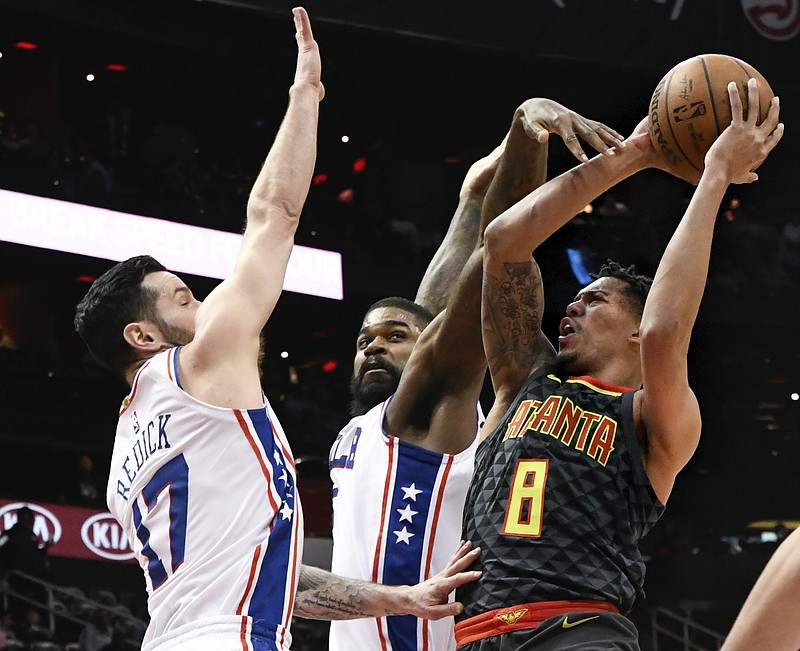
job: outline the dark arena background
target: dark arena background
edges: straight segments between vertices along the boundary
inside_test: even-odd
[[[738,56],[760,70],[780,97],[786,135],[751,186],[731,187],[719,216],[709,279],[690,351],[690,379],[702,406],[703,432],[699,449],[678,480],[665,515],[643,545],[648,560],[647,597],[633,612],[646,651],[717,648],[763,565],[786,534],[800,523],[800,410],[800,209],[797,196],[800,162],[800,2],[796,0],[567,0],[454,2],[315,0],[306,4],[321,49],[326,97],[321,107],[317,167],[296,244],[341,253],[342,300],[285,291],[267,328],[263,383],[299,458],[300,488],[308,521],[308,560],[324,565],[329,554],[330,510],[327,451],[347,419],[354,340],[364,309],[377,298],[396,294],[411,298],[457,204],[459,186],[469,165],[501,142],[516,107],[530,96],[550,97],[627,135],[646,113],[651,92],[668,68],[697,53],[717,52]],[[103,503],[118,406],[127,389],[92,362],[72,329],[72,312],[92,280],[112,264],[98,252],[60,253],[48,242],[63,224],[46,198],[232,233],[241,232],[247,195],[285,110],[296,53],[290,4],[278,0],[150,1],[0,0],[0,534],[14,524],[19,507],[30,504],[41,539],[59,537],[49,551],[48,583],[26,598],[0,582],[0,611],[17,625],[44,629],[30,648],[74,649],[87,621],[113,620],[134,649],[146,615],[143,580]],[[659,171],[639,174],[598,199],[537,251],[547,290],[546,333],[555,335],[564,306],[580,286],[582,274],[611,256],[651,274],[691,194],[691,187]],[[295,620],[295,650],[326,649],[326,625]],[[575,163],[558,137],[551,140],[549,177]],[[201,298],[219,282],[199,275],[181,274]],[[10,234],[26,227],[43,235],[22,244]],[[116,238],[137,237],[119,227]]]

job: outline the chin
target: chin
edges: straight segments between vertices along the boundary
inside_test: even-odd
[[[365,385],[359,385],[351,384],[351,392],[353,397],[350,408],[350,413],[351,417],[359,416],[364,414],[377,405],[389,398],[397,390],[397,383],[392,382],[386,383],[374,383],[376,382]]]
[[[556,363],[564,369],[568,373],[571,375],[580,375],[581,373],[578,361],[578,355],[571,351],[559,351],[556,358]]]

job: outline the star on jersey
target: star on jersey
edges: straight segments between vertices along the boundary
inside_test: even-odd
[[[275,460],[276,465],[283,465],[283,462],[279,452],[275,450],[273,455]]]
[[[419,512],[411,509],[410,505],[408,503],[404,509],[395,509],[400,515],[399,522],[407,521],[413,524],[413,516]]]
[[[286,486],[288,483],[288,474],[286,468],[283,468],[281,474],[278,479],[281,480]]]
[[[293,509],[288,505],[288,502],[284,502],[279,512],[284,520],[290,519],[293,513]]]
[[[424,491],[415,488],[415,483],[411,483],[410,486],[405,487],[401,487],[401,489],[404,493],[403,500],[410,499],[415,502],[418,494]]]
[[[397,536],[396,543],[398,545],[401,541],[408,545],[410,544],[410,538],[416,534],[408,531],[405,525],[402,530],[392,532]]]

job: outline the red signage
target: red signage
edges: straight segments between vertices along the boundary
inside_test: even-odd
[[[53,542],[48,551],[49,555],[73,558],[122,562],[134,562],[134,555],[129,540],[120,526],[109,512],[86,508],[66,506],[39,502],[15,501],[0,498],[0,536],[17,522],[17,511],[26,505],[34,514],[34,531],[43,543],[48,540]]]

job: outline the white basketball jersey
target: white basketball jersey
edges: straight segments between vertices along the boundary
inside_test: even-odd
[[[332,571],[339,575],[386,584],[415,584],[436,574],[444,568],[460,542],[463,506],[473,469],[474,458],[483,417],[479,407],[476,413],[476,439],[470,447],[457,455],[442,454],[427,450],[385,433],[382,426],[387,401],[351,421],[339,434],[332,448],[329,462],[334,494],[333,550]],[[433,622],[407,615],[331,622],[330,651],[444,651],[455,649],[452,617]]]
[[[178,373],[179,347],[154,356],[139,370],[120,412],[107,491],[108,506],[126,532],[145,575],[150,620],[142,649],[201,651],[286,651],[291,643],[289,628],[302,552],[303,524],[293,457],[286,438],[267,400],[262,408],[245,410],[220,408],[197,401],[182,390]]]

